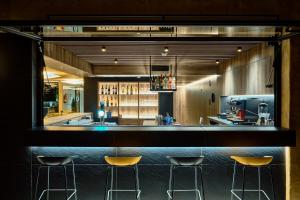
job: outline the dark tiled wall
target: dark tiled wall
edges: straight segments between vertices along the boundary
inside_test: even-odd
[[[103,159],[104,155],[117,156],[125,156],[142,155],[143,158],[139,165],[139,174],[142,193],[141,200],[167,199],[166,191],[168,187],[169,171],[169,162],[166,158],[167,155],[186,156],[193,156],[204,155],[205,159],[203,164],[204,180],[206,199],[217,200],[229,200],[233,169],[233,162],[228,156],[233,155],[261,156],[268,155],[274,156],[272,167],[274,175],[276,192],[278,199],[284,199],[285,166],[284,163],[284,148],[196,148],[192,147],[188,148],[152,148],[133,148],[129,147],[115,148],[109,148],[69,147],[32,147],[32,177],[34,186],[38,164],[35,158],[37,155],[54,156],[78,156],[75,160],[75,167],[77,178],[78,196],[80,200],[87,200],[104,199],[104,194],[106,165]],[[175,189],[188,189],[193,188],[193,169],[185,168],[178,168],[175,173],[176,180]],[[130,169],[118,168],[115,181],[117,189],[127,189],[134,188],[133,173]],[[63,171],[58,169],[53,169],[51,177],[51,186],[56,188],[64,186]],[[253,189],[257,188],[257,172],[256,168],[252,168],[247,171],[247,177],[246,187]],[[271,188],[268,174],[266,170],[262,170],[262,186],[268,194],[271,194]],[[182,200],[195,199],[195,194],[192,192],[176,193],[175,199]],[[134,193],[127,192],[115,194],[114,199],[118,199],[125,200],[134,199]],[[39,193],[46,184],[46,170],[41,172],[41,184],[39,188]],[[64,199],[63,193],[59,195],[51,192],[50,199]],[[245,199],[258,199],[257,194],[247,194]],[[241,167],[238,171],[239,175],[237,186],[241,187]],[[71,167],[68,167],[69,171],[68,175],[71,181]],[[69,187],[72,185],[70,180]]]

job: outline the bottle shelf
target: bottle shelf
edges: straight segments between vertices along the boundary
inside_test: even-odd
[[[102,100],[105,104],[105,111],[111,111],[113,117],[117,117],[122,116],[121,119],[155,119],[155,117],[158,113],[158,92],[154,91],[154,92],[150,91],[150,82],[98,82],[98,107]],[[104,88],[104,92],[106,92],[106,88],[118,88],[116,94],[102,94],[102,88]],[[106,106],[107,100],[109,103],[113,102],[113,106]]]

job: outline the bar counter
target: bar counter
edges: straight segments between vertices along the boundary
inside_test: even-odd
[[[284,146],[295,146],[296,140],[296,135],[295,131],[287,129],[272,127],[234,126],[233,127],[217,126],[212,127],[198,126],[191,127],[185,126],[98,126],[74,126],[70,127],[54,126],[36,128],[28,131],[25,138],[25,144],[28,146],[80,146],[113,147],[199,147],[230,147],[263,146],[267,147]]]

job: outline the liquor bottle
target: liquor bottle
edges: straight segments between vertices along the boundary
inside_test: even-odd
[[[176,89],[176,79],[174,75],[172,78],[172,87],[171,85],[172,89]]]
[[[166,74],[165,73],[163,80],[163,89],[168,89],[168,79]]]
[[[111,94],[110,91],[111,93],[110,86],[111,85],[108,85],[108,92],[109,96]]]
[[[102,96],[104,93],[104,88],[102,84],[101,91]]]
[[[131,84],[130,90],[130,94],[133,95],[133,88]]]
[[[171,89],[172,87],[172,77],[171,72],[168,78],[168,89]]]
[[[106,104],[106,99],[104,95],[103,100],[105,106]]]
[[[110,106],[108,96],[107,99],[107,107],[109,107]]]
[[[106,94],[107,96],[108,89],[106,84],[105,86],[105,90],[104,94]]]
[[[115,106],[118,106],[118,100],[116,96],[115,99]]]
[[[157,75],[155,78],[155,90],[159,90],[159,77]]]
[[[115,87],[116,94],[118,94],[118,86]]]
[[[162,73],[159,79],[159,82],[160,90],[164,89],[163,88],[163,76]]]
[[[129,93],[129,86],[127,84],[127,89],[126,90],[128,96]]]
[[[137,94],[138,94],[138,87],[133,88],[135,89],[134,93]]]
[[[111,95],[111,106],[113,106],[113,99]]]
[[[123,85],[122,88],[122,94],[125,94],[125,90]]]
[[[150,88],[151,90],[155,90],[155,82],[154,77],[151,77],[150,82]]]

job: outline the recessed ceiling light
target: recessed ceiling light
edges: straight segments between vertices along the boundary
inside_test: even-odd
[[[106,52],[106,47],[104,45],[101,50],[102,52]]]
[[[242,47],[237,47],[237,52],[242,52]]]
[[[216,64],[219,64],[221,62],[218,60],[216,60]]]
[[[118,64],[118,59],[115,59],[114,62],[116,64]]]
[[[165,47],[164,49],[164,53],[165,51],[166,53],[170,51],[169,50],[168,47]]]

